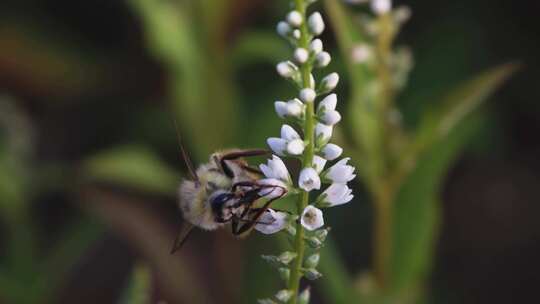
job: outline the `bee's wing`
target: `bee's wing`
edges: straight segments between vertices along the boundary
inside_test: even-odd
[[[172,248],[169,254],[173,254],[180,249],[188,238],[194,227],[190,222],[184,221],[177,236],[175,240]]]

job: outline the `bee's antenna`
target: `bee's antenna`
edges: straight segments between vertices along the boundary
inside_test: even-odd
[[[182,156],[188,171],[192,180],[199,182],[199,179],[194,168],[190,158],[183,145],[182,142],[177,122],[175,118],[172,119],[174,123],[177,136],[178,142]]]

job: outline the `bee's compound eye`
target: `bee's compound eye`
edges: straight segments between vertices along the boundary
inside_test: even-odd
[[[213,206],[220,206],[227,202],[227,201],[231,199],[232,195],[229,193],[221,193],[213,198],[211,202]]]

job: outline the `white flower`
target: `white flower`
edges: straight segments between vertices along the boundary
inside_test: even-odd
[[[325,190],[321,195],[322,201],[324,205],[328,205],[328,207],[331,207],[347,203],[352,200],[353,196],[352,194],[352,190],[345,184],[334,183]]]
[[[390,11],[392,5],[391,0],[371,0],[371,7],[374,13],[379,14],[379,15],[384,14]]]
[[[331,57],[329,53],[324,51],[323,51],[319,53],[318,53],[315,58],[315,65],[320,68],[326,67],[330,62],[331,61]]]
[[[286,124],[283,124],[281,128],[281,138],[287,140],[287,141],[291,141],[296,139],[300,139],[300,135],[297,133],[295,129],[290,126]]]
[[[325,97],[319,104],[317,108],[318,111],[329,110],[335,110],[337,103],[337,95],[334,93]]]
[[[351,51],[351,57],[353,62],[356,63],[364,63],[368,61],[371,58],[372,54],[371,48],[368,45],[364,44],[360,44],[353,46],[353,47]]]
[[[299,27],[302,23],[303,20],[302,17],[301,13],[295,10],[293,10],[287,14],[286,19],[289,24],[294,27]]]
[[[323,171],[326,164],[327,160],[317,155],[315,155],[313,159],[313,165],[318,174],[319,173]]]
[[[286,111],[287,111],[287,115],[293,117],[297,117],[297,118],[301,117],[304,111],[304,106],[302,102],[298,99],[294,98],[296,99],[290,100],[288,101]]]
[[[332,135],[333,129],[334,128],[330,125],[322,124],[318,122],[315,128],[315,131],[317,143],[321,143],[326,144],[330,139]]]
[[[328,92],[333,90],[337,85],[339,81],[339,75],[335,72],[328,75],[321,80],[321,90],[324,92]]]
[[[308,28],[310,32],[316,36],[321,34],[324,30],[325,29],[325,25],[322,17],[320,13],[318,12],[314,12],[308,19]]]
[[[342,154],[343,150],[342,148],[334,144],[329,143],[322,149],[322,153],[324,158],[331,161],[336,159]]]
[[[287,148],[287,152],[291,155],[301,155],[303,152],[305,147],[304,142],[300,139],[296,139],[289,142],[288,141]]]
[[[319,188],[320,190],[321,183],[320,178],[316,170],[313,168],[307,167],[309,168],[304,168],[300,173],[299,180],[298,185],[299,183],[299,187],[308,192],[314,189],[318,190]]]
[[[354,179],[357,176],[354,174],[355,168],[352,166],[346,164],[351,158],[344,158],[338,162],[328,169],[328,171],[325,175],[325,177],[335,183],[340,183],[344,184]]]
[[[285,78],[289,78],[293,77],[296,72],[298,71],[298,67],[291,62],[289,61],[285,61],[277,64],[276,69],[279,75]]]
[[[267,164],[261,164],[259,167],[260,169],[267,178],[277,179],[290,184],[291,182],[291,178],[289,174],[288,170],[283,161],[277,156],[273,154],[272,159],[267,160]]]
[[[272,137],[267,139],[267,143],[274,153],[281,156],[285,156],[285,152],[287,148],[287,141],[281,138],[278,138]]]
[[[298,40],[299,38],[300,40],[301,35],[301,31],[297,29],[295,29],[292,34],[293,38]]]
[[[277,154],[283,157],[285,154],[296,155],[301,155],[305,147],[304,143],[300,136],[291,126],[284,124],[281,129],[281,138],[275,138],[273,137],[268,139],[267,142],[271,149]]]
[[[295,60],[295,61],[301,64],[306,63],[309,58],[309,52],[304,48],[297,48],[294,52],[293,56]]]
[[[265,179],[258,180],[258,185],[262,186],[258,193],[262,197],[266,197],[264,198],[271,199],[278,198],[286,194],[287,189],[287,185],[283,181],[273,178],[267,178]]]
[[[316,230],[324,225],[324,221],[322,211],[319,209],[311,205],[308,205],[304,210],[302,213],[301,218],[301,223],[303,227],[310,231]]]
[[[313,89],[309,88],[305,88],[300,91],[299,96],[300,100],[306,103],[312,102],[314,101],[316,97],[316,93]]]
[[[277,34],[278,33],[280,36],[285,37],[286,37],[291,33],[292,29],[288,23],[283,21],[279,21],[276,27]]]
[[[325,111],[324,111],[320,118],[320,121],[325,124],[331,126],[332,126],[338,123],[341,119],[341,115],[337,111],[333,110]]]
[[[321,40],[319,39],[314,39],[310,44],[309,49],[311,53],[316,54],[317,54],[323,51],[323,44]]]
[[[258,224],[256,224],[254,228],[258,231],[264,234],[271,234],[276,233],[285,228],[287,221],[286,222],[287,215],[286,213],[272,210],[273,209],[267,209],[260,218]]]
[[[299,100],[298,99],[295,99],[291,100],[287,101],[289,102],[277,101],[274,104],[275,110],[277,114],[280,118],[293,117],[300,118],[302,115],[304,111],[304,107],[303,103]]]
[[[285,118],[286,115],[287,117],[288,111],[288,105],[286,102],[280,101],[276,101],[274,104],[275,110],[277,114],[280,118]]]

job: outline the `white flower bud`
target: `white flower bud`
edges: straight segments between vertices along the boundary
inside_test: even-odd
[[[294,10],[290,12],[289,12],[286,17],[287,22],[292,26],[297,28],[298,27],[302,24],[303,19],[301,13],[295,10]]]
[[[321,200],[321,205],[325,207],[331,207],[348,203],[353,199],[352,191],[346,184],[334,183],[325,190],[320,196]]]
[[[337,95],[334,93],[325,97],[319,104],[317,108],[317,111],[321,112],[322,111],[336,110],[337,100]]]
[[[351,158],[344,158],[329,168],[327,172],[324,177],[330,180],[335,183],[340,183],[344,184],[354,179],[357,176],[354,174],[355,168],[352,166],[346,164]]]
[[[323,171],[326,164],[327,160],[317,155],[315,155],[313,159],[313,166],[317,172],[318,173],[322,172]]]
[[[321,40],[319,39],[314,39],[310,44],[309,51],[314,54],[317,54],[323,51],[323,44]]]
[[[296,99],[291,100],[286,103],[286,115],[293,117],[297,117],[297,118],[301,117],[304,111],[304,105],[300,100],[295,98]]]
[[[332,110],[326,110],[328,111],[324,111],[320,118],[320,121],[324,124],[331,126],[335,125],[336,124],[341,120],[341,116],[338,111]]]
[[[310,300],[310,290],[309,286],[302,291],[298,297],[298,304],[309,304]]]
[[[315,132],[317,143],[322,145],[327,143],[330,139],[332,135],[333,129],[334,128],[330,125],[322,124],[318,122],[315,128]]]
[[[291,62],[289,61],[285,61],[277,64],[276,69],[279,75],[285,78],[289,78],[293,77],[296,72],[298,71],[298,67]]]
[[[282,303],[285,303],[295,294],[290,290],[283,289],[283,290],[278,291],[274,297]]]
[[[300,135],[297,133],[295,129],[290,126],[286,124],[284,124],[283,126],[282,124],[280,135],[281,133],[281,138],[287,141],[291,141],[293,140],[300,139]]]
[[[313,168],[307,167],[309,168],[304,168],[300,173],[299,180],[298,185],[299,183],[299,187],[308,192],[314,189],[318,190],[319,188],[320,190],[321,183],[320,178],[316,170]]]
[[[304,48],[297,48],[294,52],[294,58],[297,63],[302,64],[308,61],[309,57],[309,52]]]
[[[379,15],[387,13],[391,10],[391,6],[392,6],[391,0],[372,0],[371,3],[371,9],[372,9],[374,13],[379,14]]]
[[[339,76],[336,72],[332,73],[323,78],[321,82],[321,91],[324,92],[328,92],[334,90],[337,85],[339,81]]]
[[[293,155],[300,155],[303,153],[305,146],[304,142],[300,139],[295,139],[287,143],[287,150],[288,154]]]
[[[324,51],[319,53],[318,53],[315,58],[315,65],[320,68],[326,67],[330,62],[331,61],[331,57],[329,53]]]
[[[360,44],[354,46],[351,51],[351,57],[353,62],[356,63],[364,63],[368,61],[371,58],[372,54],[371,48],[368,45],[364,44]]]
[[[326,159],[331,161],[336,159],[342,154],[343,150],[342,148],[334,144],[328,143],[330,144],[325,145],[325,146],[322,150],[322,156]]]
[[[279,21],[276,27],[277,34],[278,33],[280,36],[285,37],[286,37],[291,33],[292,29],[288,23],[283,21]]]
[[[267,211],[260,217],[259,222],[261,223],[256,224],[254,228],[258,231],[264,234],[271,234],[276,233],[286,227],[287,221],[286,223],[287,214],[283,212],[277,212],[271,209],[267,209]]]
[[[308,19],[308,28],[311,33],[316,36],[321,34],[324,30],[325,29],[325,25],[322,17],[320,13],[318,12],[314,12]]]
[[[278,138],[272,137],[267,139],[267,143],[271,150],[275,152],[276,154],[281,156],[285,156],[285,152],[287,148],[287,141],[281,138]]]
[[[304,102],[305,103],[309,103],[314,101],[316,97],[316,93],[313,89],[309,88],[305,88],[300,91],[299,96],[300,100]]]
[[[274,104],[275,110],[277,114],[280,118],[285,118],[286,115],[288,115],[288,103],[281,101],[276,101]]]
[[[324,222],[323,215],[321,210],[311,205],[308,205],[304,210],[302,213],[301,218],[301,223],[303,227],[310,231],[311,231],[315,230],[323,226]]]
[[[292,34],[293,38],[298,40],[299,38],[300,40],[301,35],[301,31],[297,29],[295,29]]]
[[[259,167],[261,171],[265,176],[266,178],[277,179],[289,184],[292,183],[290,175],[286,166],[282,160],[277,156],[273,154],[272,159],[267,160],[267,164],[260,164]]]

